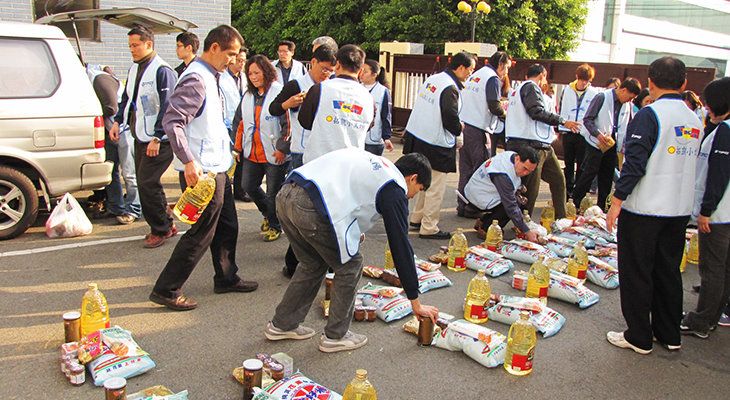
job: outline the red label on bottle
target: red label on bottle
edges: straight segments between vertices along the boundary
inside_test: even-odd
[[[488,250],[496,252],[497,250],[496,246],[494,246],[488,245],[487,248]]]
[[[539,288],[539,298],[544,298],[548,297],[548,286],[544,286]]]
[[[484,305],[471,305],[470,308],[470,317],[473,319],[483,319],[488,318],[488,313]]]
[[[586,279],[586,270],[578,270],[577,274],[577,278],[582,280]]]
[[[198,210],[199,212],[199,208],[194,206],[194,205],[189,203],[187,204],[186,204],[181,213],[183,215],[189,220],[193,222],[197,221],[199,217]]]
[[[465,258],[463,257],[455,257],[454,263],[454,267],[457,268],[461,269],[465,268]]]
[[[520,371],[528,371],[532,369],[534,353],[534,348],[531,348],[527,355],[513,354],[512,361],[512,367]]]

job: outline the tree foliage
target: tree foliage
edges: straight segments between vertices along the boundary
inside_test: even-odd
[[[471,20],[456,10],[457,0],[353,0],[346,2],[327,0],[232,0],[232,20],[254,52],[274,55],[277,43],[284,38],[298,43],[297,58],[309,58],[312,39],[322,35],[329,35],[340,43],[360,43],[371,56],[377,55],[378,43],[385,41],[406,41],[426,44],[426,52],[433,53],[443,52],[443,43],[449,41],[466,41],[470,40]],[[528,58],[565,58],[568,52],[576,46],[587,14],[586,0],[489,0],[492,9],[490,14],[478,17],[476,25],[476,41],[494,43],[514,56]]]

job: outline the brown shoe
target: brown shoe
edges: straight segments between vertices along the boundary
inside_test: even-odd
[[[194,299],[186,297],[185,295],[181,295],[174,298],[165,297],[153,291],[149,296],[149,300],[157,304],[163,305],[170,309],[177,311],[188,311],[197,308],[198,304]]]
[[[240,280],[235,284],[230,286],[226,286],[222,287],[218,286],[214,287],[214,293],[220,294],[224,293],[233,292],[250,292],[255,291],[258,287],[258,283],[253,281],[248,281]]]
[[[145,242],[144,247],[147,248],[156,248],[161,246],[165,241],[171,237],[175,236],[178,232],[177,227],[173,224],[171,228],[163,235],[157,235],[152,233],[148,234],[145,238]]]

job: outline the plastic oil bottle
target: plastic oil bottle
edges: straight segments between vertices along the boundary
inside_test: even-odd
[[[683,252],[683,254],[680,265],[680,273],[684,273],[686,270],[687,259],[688,253],[688,245],[685,245]]]
[[[689,243],[687,254],[687,262],[693,264],[699,264],[699,251],[698,234],[694,233],[691,237]]]
[[[492,251],[498,251],[499,246],[503,240],[503,232],[499,224],[498,220],[493,220],[492,223],[487,230],[484,245],[488,249]]]
[[[209,172],[201,177],[194,187],[188,187],[177,202],[173,210],[174,215],[184,223],[193,224],[198,220],[200,216],[211,200],[215,192],[216,186],[215,177],[216,173]]]
[[[533,263],[528,272],[528,277],[526,293],[526,297],[531,298],[538,298],[543,304],[547,304],[548,291],[550,279],[549,270],[544,262],[544,256],[540,255],[535,263]]]
[[[363,369],[358,369],[356,372],[355,378],[347,385],[344,391],[342,399],[345,400],[377,400],[377,394],[375,389],[371,383],[367,380],[367,371]]]
[[[468,242],[461,228],[458,228],[455,234],[451,238],[448,247],[448,261],[447,266],[449,270],[460,272],[464,271],[466,269],[465,262],[465,257],[468,250]]]
[[[537,341],[535,328],[529,320],[530,313],[524,310],[520,312],[520,318],[512,324],[509,330],[507,340],[507,348],[505,354],[504,367],[507,372],[514,375],[523,376],[532,372],[534,353]]]
[[[88,283],[88,289],[83,296],[82,300],[81,311],[80,326],[81,338],[98,330],[110,327],[110,322],[108,305],[105,297],[98,287],[97,283]]]
[[[589,196],[585,196],[580,203],[580,205],[579,210],[581,215],[583,215],[587,209],[593,206],[594,204],[592,198]]]
[[[389,244],[386,240],[386,243],[384,251],[384,268],[387,269],[391,270],[395,269],[394,263],[391,250],[390,249]]]
[[[555,220],[555,210],[553,204],[551,200],[549,200],[546,207],[543,208],[541,212],[541,224],[547,231],[549,233],[551,232],[552,228],[551,229],[552,224]]]
[[[485,271],[480,269],[474,278],[469,282],[464,308],[464,319],[470,322],[478,324],[486,323],[488,321],[487,304],[490,298],[491,293],[491,289],[489,281],[485,275]]]
[[[577,212],[576,207],[572,199],[570,199],[566,204],[566,218],[573,220],[575,220],[577,216]]]
[[[568,261],[568,273],[569,275],[582,280],[586,279],[587,270],[589,261],[588,260],[588,254],[586,249],[584,245],[584,240],[580,240],[575,246],[571,255]]]

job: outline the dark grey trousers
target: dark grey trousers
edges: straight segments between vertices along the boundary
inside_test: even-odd
[[[490,142],[488,134],[484,131],[471,125],[465,124],[463,131],[464,144],[459,150],[459,177],[457,190],[461,193],[464,193],[464,188],[473,174],[490,156]],[[461,199],[457,197],[457,208],[463,211],[465,204]]]

